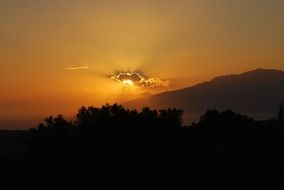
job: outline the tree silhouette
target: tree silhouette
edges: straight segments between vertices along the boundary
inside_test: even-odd
[[[182,127],[182,120],[183,112],[182,110],[172,109],[169,109],[165,110],[159,110],[159,115],[160,125],[163,127],[173,127],[175,128]]]
[[[46,118],[44,122],[36,128],[29,131],[25,137],[26,153],[19,158],[21,167],[12,170],[18,172],[10,178],[12,181],[20,179],[40,189],[54,189],[54,187],[61,189],[94,189],[100,186],[107,188],[164,189],[207,189],[211,188],[224,189],[283,189],[283,175],[279,174],[284,168],[283,158],[284,131],[279,120],[256,121],[244,115],[236,113],[230,110],[221,111],[215,110],[207,110],[201,117],[199,121],[191,126],[183,126],[182,121],[183,111],[173,108],[159,110],[144,108],[140,111],[127,109],[117,104],[107,104],[99,108],[91,106],[80,108],[74,121],[68,121],[60,115]],[[9,178],[9,175],[2,174],[3,177]]]
[[[252,118],[248,118],[246,115],[238,114],[230,110],[226,110],[222,112],[218,112],[217,110],[207,110],[205,114],[202,116],[201,117],[198,126],[203,127],[218,128],[222,127],[223,128],[232,128],[247,127],[252,125],[253,121],[253,119]]]

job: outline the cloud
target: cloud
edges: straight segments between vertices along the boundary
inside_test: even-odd
[[[67,70],[84,70],[89,68],[89,66],[87,65],[83,66],[70,66],[64,68]]]
[[[167,80],[163,80],[159,78],[148,78],[143,76],[143,75],[136,72],[130,73],[131,72],[122,73],[124,72],[120,73],[119,73],[110,77],[111,79],[116,81],[120,83],[124,83],[122,82],[126,80],[131,80],[135,85],[135,86],[143,88],[151,88],[168,87],[169,85],[169,81]]]

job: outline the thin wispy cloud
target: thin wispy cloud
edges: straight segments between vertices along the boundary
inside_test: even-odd
[[[89,68],[89,66],[87,65],[83,66],[70,66],[64,68],[67,70],[84,70]]]

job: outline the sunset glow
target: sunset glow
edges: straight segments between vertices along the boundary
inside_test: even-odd
[[[134,86],[141,89],[149,89],[147,90],[154,89],[166,89],[169,85],[169,81],[167,80],[162,80],[164,79],[149,77],[151,78],[146,77],[141,74],[137,72],[121,72],[117,74],[110,77],[110,79],[122,84],[124,86]]]
[[[124,79],[126,80],[122,80],[122,83],[124,87],[133,87],[135,85],[133,81],[128,79]]]
[[[0,0],[0,171],[1,189],[71,189],[78,190],[103,188],[108,189],[201,189],[237,190],[268,189],[284,189],[284,150],[284,65],[284,0]]]
[[[0,84],[1,88],[0,99],[0,126],[13,121],[32,120],[34,124],[42,117],[59,113],[72,115],[80,105],[100,105],[117,102],[121,103],[138,98],[146,94],[154,94],[187,87],[224,74],[240,73],[257,68],[271,68],[284,70],[284,21],[284,1],[274,0],[261,0],[257,1],[239,0],[220,0],[216,1],[208,0],[180,0],[146,1],[126,0],[94,1],[22,1],[18,0],[12,1],[5,0],[0,2],[0,21],[1,25],[0,38]],[[121,86],[133,88],[131,90],[123,90]],[[134,86],[137,88],[133,94]]]

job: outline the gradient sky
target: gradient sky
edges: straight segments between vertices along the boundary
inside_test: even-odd
[[[237,73],[257,68],[271,68],[284,70],[284,0],[278,0],[104,0],[90,1],[62,0],[0,0],[0,87],[0,128],[11,128],[32,127],[45,116],[61,113],[70,116],[75,113],[81,105],[99,105],[109,102],[121,102],[138,97],[145,93],[153,93],[185,87],[211,78],[218,75]],[[155,89],[125,90],[116,81],[110,80],[110,76],[119,72],[136,71],[149,78],[154,77],[171,82],[168,87]]]

